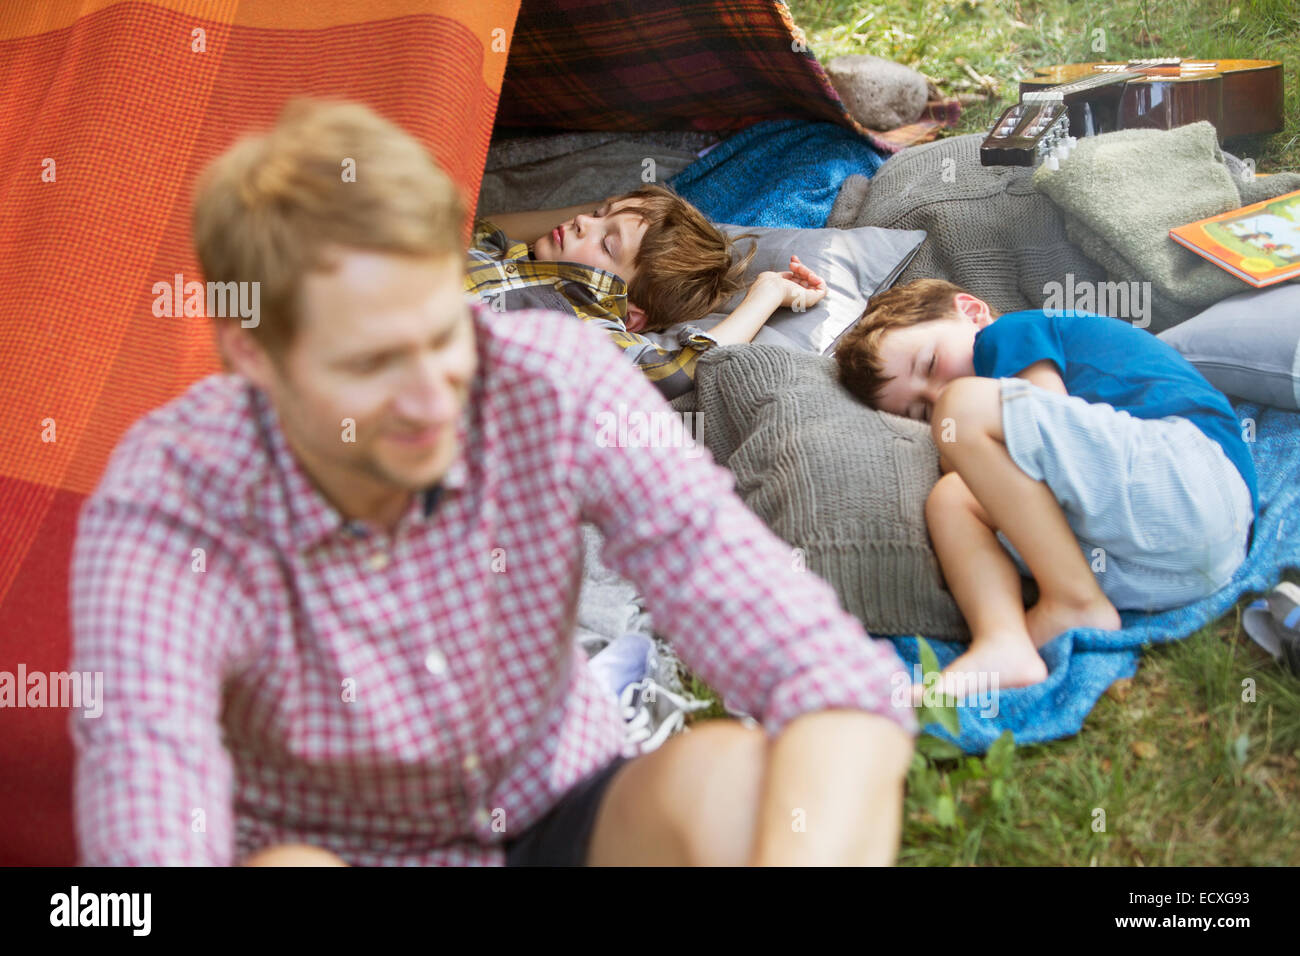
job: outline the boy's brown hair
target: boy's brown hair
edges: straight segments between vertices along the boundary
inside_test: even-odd
[[[835,351],[840,381],[856,398],[873,407],[890,378],[885,376],[880,351],[882,339],[889,331],[913,326],[926,321],[953,318],[956,314],[953,300],[957,294],[969,294],[964,288],[942,279],[919,279],[902,286],[897,286],[872,297],[869,301],[862,317],[841,339]]]
[[[671,190],[659,185],[648,185],[616,198],[629,201],[628,206],[644,216],[647,226],[634,262],[637,274],[628,288],[628,298],[646,312],[645,330],[657,331],[681,322],[695,321],[717,310],[742,287],[745,270],[756,250],[733,259],[733,243],[696,208]]]
[[[271,131],[239,140],[207,167],[197,182],[192,220],[195,248],[208,282],[260,282],[258,322],[248,329],[272,358],[280,361],[296,336],[298,296],[306,273],[331,268],[329,248],[343,246],[417,257],[462,256],[463,201],[456,187],[415,138],[361,104],[303,99],[288,102]],[[213,317],[214,321],[235,321],[239,318]]]

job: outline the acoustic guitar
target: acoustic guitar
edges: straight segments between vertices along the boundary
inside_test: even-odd
[[[1020,102],[1000,115],[980,149],[983,165],[1035,165],[1061,158],[1071,144],[1070,139],[1128,128],[1168,129],[1206,119],[1216,127],[1220,141],[1240,135],[1276,132],[1284,127],[1282,63],[1268,60],[1200,60],[1164,58],[1052,66],[1040,69],[1019,84]]]

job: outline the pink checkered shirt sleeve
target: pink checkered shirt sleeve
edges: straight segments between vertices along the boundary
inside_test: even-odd
[[[703,448],[670,447],[672,442],[618,441],[635,433],[637,413],[645,413],[643,422],[675,414],[643,378],[614,363],[588,363],[588,392],[581,405],[586,424],[574,450],[583,516],[600,526],[606,537],[605,559],[642,589],[656,629],[677,647],[684,662],[724,697],[729,707],[755,715],[773,735],[800,714],[827,709],[856,709],[887,717],[912,734],[918,729],[911,708],[891,704],[892,677],[903,670],[901,661],[887,642],[870,640],[859,622],[842,610],[831,587],[812,573],[798,568],[793,550],[779,539],[733,494],[731,474],[715,464]],[[672,430],[660,425],[661,438]]]
[[[247,630],[238,616],[240,590],[232,563],[210,538],[180,524],[174,516],[98,494],[82,510],[72,564],[71,593],[74,641],[72,671],[103,672],[103,714],[96,719],[74,712],[71,729],[76,750],[75,811],[81,862],[86,865],[230,865],[235,851],[232,806],[232,762],[222,742],[220,715],[222,682],[230,650]]]

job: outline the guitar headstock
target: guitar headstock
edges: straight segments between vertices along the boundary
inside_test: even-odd
[[[1073,142],[1069,134],[1069,120],[1067,106],[1061,100],[1045,101],[1026,100],[1007,109],[995,123],[980,148],[980,162],[984,166],[1002,165],[1035,166],[1053,159],[1057,163],[1063,157],[1059,148],[1065,146],[1065,156]]]

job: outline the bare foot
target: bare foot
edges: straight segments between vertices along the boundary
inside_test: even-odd
[[[943,702],[961,702],[978,693],[996,692],[1000,687],[1007,688],[1030,686],[1046,679],[1048,675],[1047,666],[1035,648],[1025,641],[1022,634],[1014,639],[993,644],[983,643],[960,656],[945,668],[937,680],[927,685],[913,684],[913,706],[919,706],[928,698],[932,700],[941,695]]]
[[[1117,630],[1122,626],[1119,613],[1110,601],[1103,596],[1100,601],[1083,608],[1067,605],[1042,598],[1026,612],[1027,628],[1036,648],[1041,647],[1068,630],[1080,627],[1096,628],[1103,630]]]

